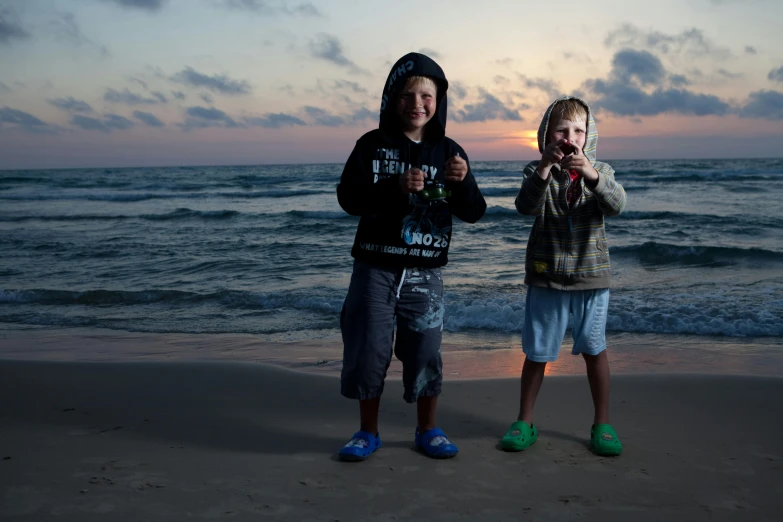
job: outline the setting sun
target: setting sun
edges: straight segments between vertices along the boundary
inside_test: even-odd
[[[525,130],[518,134],[518,137],[524,146],[528,147],[535,151],[538,151],[537,130]]]

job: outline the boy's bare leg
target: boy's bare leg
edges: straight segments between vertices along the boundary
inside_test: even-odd
[[[438,399],[438,396],[424,396],[417,399],[417,412],[419,433],[423,433],[436,427],[436,411]]]
[[[378,423],[379,413],[380,397],[363,400],[359,400],[360,412],[360,429],[374,435],[378,434]]]
[[[520,401],[520,407],[517,420],[525,422],[532,426],[535,403],[545,374],[546,363],[532,361],[526,358],[523,365],[521,380]]]
[[[609,418],[610,378],[610,372],[606,350],[596,355],[588,355],[582,354],[585,360],[588,379],[590,387],[595,410],[594,419],[594,424],[609,424]]]

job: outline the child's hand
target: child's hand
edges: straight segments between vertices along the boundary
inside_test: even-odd
[[[540,162],[540,167],[548,169],[553,165],[558,164],[566,156],[558,146],[568,141],[562,139],[555,142],[549,143],[545,148],[542,154],[542,158]]]
[[[599,176],[596,170],[592,166],[590,161],[577,146],[575,148],[575,152],[571,155],[565,157],[561,162],[561,167],[565,170],[574,170],[579,174],[584,177],[586,181],[597,182]]]
[[[421,191],[424,187],[425,173],[421,170],[417,168],[413,168],[404,172],[399,181],[400,187],[404,194],[415,193]]]
[[[561,162],[574,148],[566,139],[561,139],[550,143],[546,146],[542,154],[542,157],[537,168],[538,175],[544,180],[548,179],[551,167],[556,164],[560,164]]]
[[[468,173],[468,166],[466,161],[457,154],[448,160],[445,165],[445,180],[451,182],[462,182]]]

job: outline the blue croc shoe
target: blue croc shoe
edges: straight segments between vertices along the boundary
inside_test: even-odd
[[[345,444],[338,453],[339,458],[344,461],[356,462],[365,460],[370,455],[383,445],[378,434],[377,436],[365,431],[358,431],[352,437],[352,439]]]
[[[445,459],[454,457],[459,451],[457,447],[448,439],[443,431],[439,428],[435,428],[420,434],[417,427],[415,435],[415,443],[417,447],[429,457],[439,459]]]

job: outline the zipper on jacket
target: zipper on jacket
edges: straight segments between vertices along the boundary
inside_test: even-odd
[[[568,232],[564,246],[563,259],[563,268],[562,270],[563,284],[565,284],[567,277],[567,272],[568,254],[570,250],[572,231],[572,227],[571,210],[568,204],[568,190],[572,182],[567,172],[566,174],[566,179],[565,190],[563,194],[565,202],[565,206],[568,222]]]

